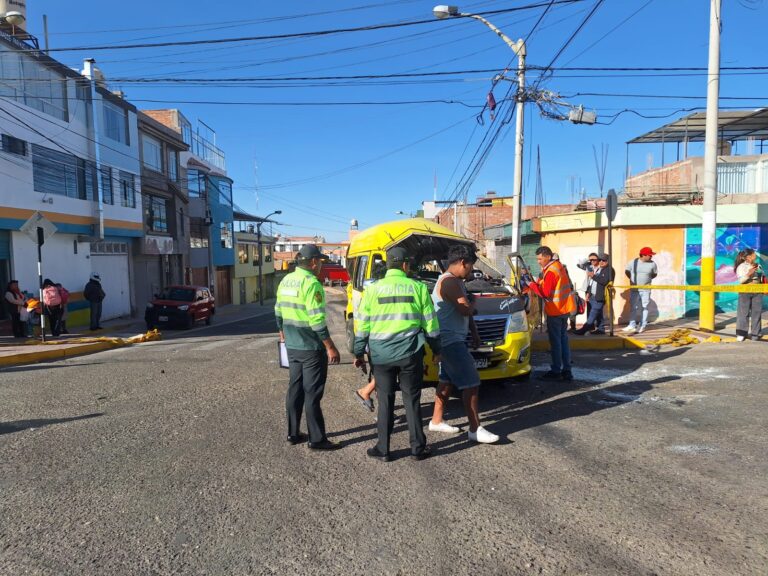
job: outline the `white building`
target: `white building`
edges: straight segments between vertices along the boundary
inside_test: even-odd
[[[102,319],[130,315],[133,304],[130,263],[131,238],[142,236],[137,119],[135,107],[107,90],[92,62],[85,63],[86,77],[36,50],[36,42],[27,35],[14,37],[9,29],[0,28],[0,286],[4,288],[10,278],[18,279],[22,290],[36,294],[38,283],[36,242],[18,229],[38,211],[56,226],[57,232],[42,246],[43,276],[63,285],[71,292],[69,325],[86,323],[88,314],[81,292],[92,273],[100,274],[106,295]],[[91,75],[98,81],[96,87],[89,81]]]

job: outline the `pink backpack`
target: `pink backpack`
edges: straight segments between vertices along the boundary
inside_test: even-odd
[[[61,305],[61,296],[58,289],[54,286],[49,286],[43,289],[43,300],[45,305],[50,307],[53,306],[57,306]]]

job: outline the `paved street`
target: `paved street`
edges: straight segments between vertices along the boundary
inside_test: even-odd
[[[0,574],[102,575],[143,574],[370,574],[765,575],[768,571],[768,495],[765,412],[768,395],[760,361],[765,343],[706,345],[645,355],[633,352],[579,353],[574,368],[576,387],[531,382],[486,386],[481,395],[482,418],[489,429],[505,437],[499,446],[475,446],[461,436],[427,435],[438,455],[421,463],[408,458],[406,426],[396,426],[394,463],[371,461],[364,453],[376,435],[372,414],[363,411],[352,392],[363,380],[344,353],[341,366],[331,368],[324,405],[329,433],[345,447],[331,454],[286,444],[283,402],[287,373],[276,366],[274,322],[269,314],[233,323],[168,334],[163,341],[53,363],[5,369],[0,374]],[[342,343],[341,300],[334,301],[336,342]],[[452,423],[465,425],[459,401],[454,401],[448,415]],[[427,388],[423,398],[425,419],[431,412],[433,391]]]

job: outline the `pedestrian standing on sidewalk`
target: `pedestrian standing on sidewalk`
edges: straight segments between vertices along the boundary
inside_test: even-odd
[[[581,289],[585,294],[584,298],[586,302],[586,312],[588,318],[590,313],[595,294],[596,286],[589,274],[590,272],[594,272],[598,267],[599,261],[598,254],[594,252],[589,254],[586,259],[582,259],[577,262],[577,267],[585,271],[586,275],[581,287]],[[600,316],[597,321],[597,322],[602,324],[602,319]]]
[[[363,369],[365,365],[364,354],[368,346],[371,361],[375,364],[378,395],[377,444],[367,450],[367,456],[387,462],[390,458],[390,439],[394,424],[394,408],[396,387],[399,380],[408,425],[411,457],[419,461],[431,456],[431,451],[427,446],[422,424],[420,403],[424,369],[424,342],[428,342],[437,360],[441,351],[437,320],[431,298],[425,285],[407,277],[411,261],[405,248],[393,247],[386,252],[387,271],[384,278],[367,286],[358,308],[358,315],[355,326],[355,366]]]
[[[26,298],[19,288],[17,280],[11,280],[7,285],[7,290],[4,296],[6,307],[11,318],[12,329],[12,333],[15,338],[21,338],[26,336],[27,332],[25,324],[26,317],[22,321],[22,315],[25,315],[26,310],[25,306]]]
[[[101,284],[99,274],[93,273],[90,278],[84,289],[83,296],[90,304],[90,331],[103,329],[100,325],[100,321],[102,313],[102,303],[106,296]]]
[[[285,276],[278,287],[275,314],[281,342],[285,342],[289,365],[289,384],[286,397],[286,408],[288,428],[287,441],[293,445],[301,443],[307,439],[300,431],[302,412],[306,413],[307,426],[309,434],[308,448],[316,450],[336,450],[342,446],[327,439],[324,418],[321,407],[329,364],[338,364],[340,360],[339,352],[330,335],[326,322],[325,292],[318,278],[325,257],[315,244],[306,244],[298,251],[295,271]]]
[[[58,289],[50,279],[45,279],[43,285],[43,295],[44,313],[48,318],[52,335],[54,337],[60,336],[61,332],[61,318],[62,312],[61,299],[61,295]]]
[[[615,274],[614,270],[608,267],[609,256],[605,253],[598,255],[598,262],[597,266],[594,270],[587,273],[589,279],[594,287],[594,291],[591,298],[592,304],[586,322],[580,329],[575,331],[574,334],[583,335],[588,331],[592,334],[601,335],[605,335],[605,317],[604,310],[606,302],[606,285],[614,280]]]
[[[631,285],[650,285],[652,280],[658,275],[657,264],[651,260],[656,253],[649,247],[643,247],[640,251],[638,257],[628,263],[625,269],[625,274],[629,280]],[[646,329],[648,322],[648,311],[651,289],[636,289],[632,288],[630,292],[630,323],[621,331],[642,333]]]
[[[479,347],[480,339],[473,318],[475,309],[463,281],[470,276],[477,257],[473,247],[462,244],[451,248],[448,253],[448,269],[438,279],[432,294],[440,330],[441,360],[438,386],[436,390],[433,415],[429,424],[429,431],[457,434],[461,430],[443,420],[445,407],[454,388],[460,390],[469,425],[468,436],[469,441],[488,444],[497,442],[500,438],[480,425],[478,403],[481,380],[467,343],[467,336],[470,334],[474,349]]]
[[[744,341],[748,337],[755,341],[760,339],[762,322],[763,293],[738,293],[737,324],[736,332],[738,341]],[[734,263],[734,268],[740,284],[748,286],[765,283],[765,277],[762,267],[759,262],[757,253],[751,247],[739,251]]]
[[[67,319],[68,315],[68,311],[67,307],[70,296],[69,292],[59,283],[56,283],[55,285],[59,292],[61,299],[61,304],[62,310],[60,324],[62,334],[69,334],[66,324]]]
[[[552,250],[546,246],[541,246],[536,251],[537,262],[541,268],[541,273],[538,280],[527,279],[527,284],[531,291],[543,299],[550,347],[551,361],[551,369],[540,377],[546,380],[561,380],[570,381],[574,379],[571,368],[571,356],[567,330],[568,318],[576,305],[571,281],[564,267],[558,260],[554,260]]]

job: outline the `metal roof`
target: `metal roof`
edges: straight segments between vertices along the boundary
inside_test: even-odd
[[[719,139],[728,141],[745,140],[749,138],[760,140],[768,140],[768,108],[754,110],[734,111],[719,111],[718,124]],[[706,112],[696,112],[628,141],[628,144],[645,143],[704,142],[705,136]]]

